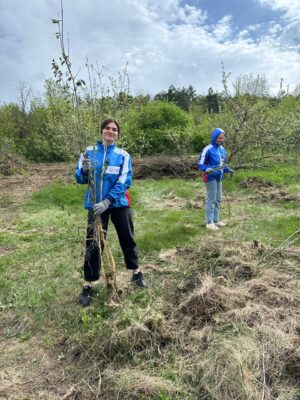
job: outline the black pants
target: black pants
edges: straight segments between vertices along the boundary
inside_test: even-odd
[[[109,215],[115,227],[123,253],[125,262],[127,269],[136,269],[139,267],[138,262],[137,246],[134,240],[134,228],[132,218],[132,212],[129,207],[122,208],[110,209],[101,214],[101,222],[105,237],[107,232],[109,220]],[[88,221],[86,241],[86,250],[84,262],[84,279],[87,281],[95,281],[99,279],[100,275],[101,262],[99,248],[95,238],[95,219],[93,211],[89,209],[88,216]],[[103,251],[103,242],[101,245]]]

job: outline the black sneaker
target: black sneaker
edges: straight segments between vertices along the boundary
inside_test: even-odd
[[[80,297],[80,304],[83,306],[87,306],[91,303],[92,299],[92,295],[93,289],[91,286],[84,286],[82,292],[82,293]]]
[[[142,272],[137,272],[139,273],[134,273],[132,276],[132,282],[136,284],[138,286],[142,288],[147,288],[147,285],[144,279]]]

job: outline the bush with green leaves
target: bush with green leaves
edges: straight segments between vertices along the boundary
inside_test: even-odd
[[[186,113],[174,104],[163,102],[149,102],[141,108],[132,107],[129,111],[123,124],[123,132],[122,145],[134,155],[150,155],[162,153],[173,154],[181,154],[191,152],[195,141],[199,142],[197,147],[201,146],[203,140],[197,131],[195,124],[190,114]]]

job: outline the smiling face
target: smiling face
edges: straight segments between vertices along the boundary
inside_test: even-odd
[[[220,145],[224,142],[225,138],[225,137],[224,133],[221,133],[215,141],[216,143]]]
[[[110,145],[114,143],[118,138],[119,132],[118,126],[113,122],[109,122],[102,130],[102,137],[104,145]]]

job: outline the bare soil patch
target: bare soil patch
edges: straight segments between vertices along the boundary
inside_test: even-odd
[[[8,207],[15,204],[20,204],[28,196],[46,186],[53,180],[67,181],[72,178],[71,165],[64,163],[43,163],[39,164],[28,165],[22,170],[22,174],[17,174],[1,177],[0,182],[1,204],[2,208]]]
[[[39,399],[56,400],[61,399],[64,394],[67,393],[71,385],[70,378],[66,375],[65,370],[66,365],[59,353],[59,348],[52,351],[45,350],[45,347],[38,335],[32,335],[30,330],[31,326],[30,320],[25,318],[21,320],[15,316],[12,310],[4,309],[0,314],[0,345],[1,361],[0,384],[0,398],[10,400],[30,399],[32,400]]]

